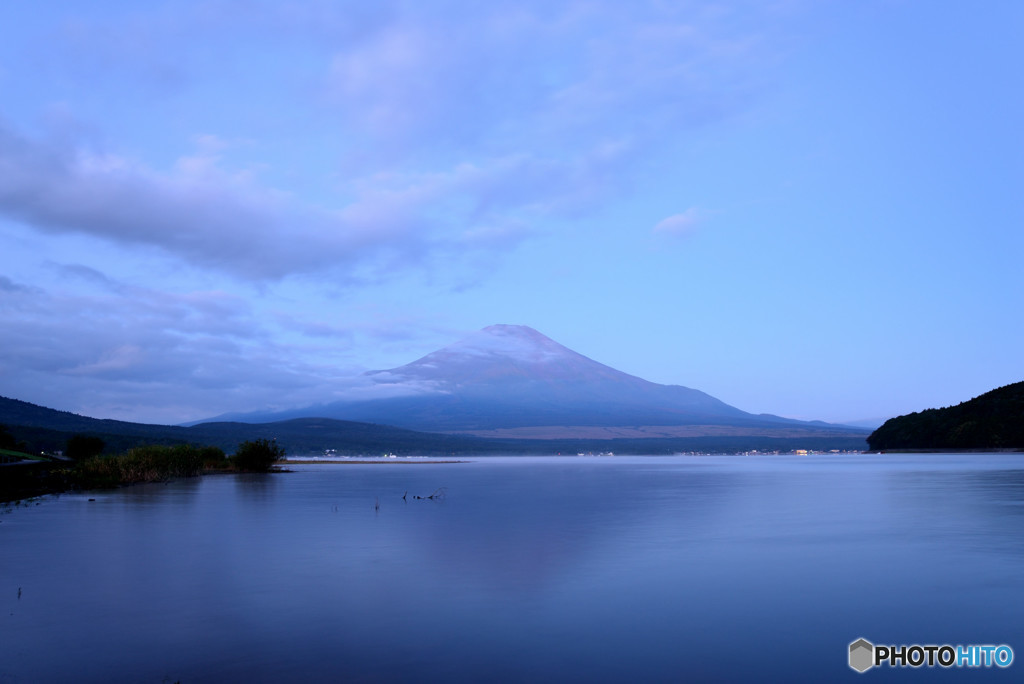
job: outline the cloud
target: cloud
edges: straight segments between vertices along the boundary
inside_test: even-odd
[[[121,291],[125,289],[123,285],[115,281],[104,273],[94,268],[80,264],[66,264],[49,262],[45,265],[62,278],[71,279],[84,283],[97,286],[102,289],[113,291]]]
[[[31,288],[20,284],[5,276],[0,275],[0,293],[4,292],[13,294],[16,293],[23,293],[30,292]]]
[[[685,237],[693,234],[697,228],[703,221],[703,214],[695,208],[692,207],[681,213],[675,214],[665,218],[656,224],[653,229],[653,234],[674,237]]]
[[[70,369],[66,372],[72,375],[110,376],[119,376],[126,371],[130,372],[145,362],[145,352],[138,345],[120,345],[102,354],[100,359],[94,362],[83,364]]]
[[[306,204],[285,192],[259,185],[249,174],[225,172],[209,138],[200,153],[179,159],[172,172],[161,173],[125,158],[48,145],[0,128],[0,213],[46,232],[87,234],[126,246],[154,247],[196,265],[255,280],[278,279],[292,274],[348,269],[349,277],[384,278],[389,269],[422,266],[442,256],[448,265],[479,251],[506,250],[533,233],[527,226],[538,217],[577,212],[595,202],[610,183],[606,175],[626,148],[604,145],[582,157],[561,159],[516,155],[485,159],[437,171],[377,173],[351,181],[351,200],[340,209],[330,210]]]
[[[765,51],[751,36],[762,13],[741,17],[705,3],[507,3],[381,3],[372,11],[341,11],[331,3],[315,2],[300,10],[258,4],[239,17],[234,2],[217,2],[164,8],[101,21],[85,11],[62,23],[63,47],[47,58],[55,74],[94,61],[86,81],[117,93],[135,92],[114,76],[119,64],[177,64],[185,94],[238,113],[234,122],[259,121],[261,128],[239,132],[269,157],[232,165],[240,155],[223,136],[197,132],[193,150],[179,151],[173,164],[157,164],[134,147],[86,145],[70,135],[41,140],[0,122],[0,213],[46,232],[89,234],[127,247],[156,249],[196,265],[256,281],[329,271],[339,280],[378,281],[395,273],[444,265],[444,273],[457,274],[462,265],[486,261],[553,226],[545,218],[584,217],[629,191],[635,165],[692,129],[740,111],[755,92]],[[227,56],[271,35],[281,39],[278,55],[287,62],[319,67],[327,102],[297,89],[274,65],[261,61],[245,67]],[[334,170],[301,171],[287,182],[267,136],[300,140],[338,153]],[[154,117],[139,140],[164,139],[163,112],[139,101]],[[264,115],[266,98],[276,98],[280,122]],[[195,49],[180,55],[181,38],[194,35]],[[333,173],[333,188],[313,194],[308,186],[322,188]],[[239,74],[259,73],[259,89]]]
[[[326,86],[346,124],[367,134],[375,149],[417,160],[426,150],[505,154],[517,152],[577,155],[607,138],[664,142],[664,137],[741,111],[757,91],[762,70],[751,66],[769,61],[753,27],[772,11],[751,11],[745,20],[706,3],[476,3],[464,5],[395,5],[387,20],[368,27],[361,39],[345,41],[332,58]]]
[[[235,409],[309,404],[331,394],[346,347],[410,349],[445,315],[424,309],[410,325],[372,321],[393,291],[367,289],[368,310],[346,313],[357,287],[393,281],[395,291],[412,283],[459,289],[487,280],[511,250],[602,212],[635,189],[638,169],[646,173],[683,148],[690,132],[743,112],[756,97],[772,53],[756,37],[771,28],[771,11],[754,2],[741,11],[711,2],[408,2],[340,3],[324,0],[285,4],[216,0],[165,4],[127,13],[59,3],[24,25],[30,35],[10,43],[0,133],[0,218],[18,226],[0,240],[13,253],[14,231],[29,236],[31,263],[0,277],[0,309],[5,323],[0,388],[29,400],[57,397],[68,408],[96,415],[136,416],[147,406],[166,406],[148,418],[187,419]],[[688,212],[658,224],[664,233],[693,228]],[[282,310],[281,291],[298,305]],[[329,302],[309,286],[332,290]]]
[[[195,291],[173,294],[108,280],[112,286],[101,293],[83,294],[74,286],[67,290],[24,288],[9,296],[0,291],[0,316],[4,321],[4,343],[0,361],[0,394],[94,416],[151,421],[180,422],[234,410],[311,404],[333,395],[333,384],[355,374],[356,368],[326,365],[319,350],[310,351],[305,343],[277,341],[276,329],[238,296],[216,291]]]
[[[304,204],[282,192],[255,184],[243,174],[231,174],[221,169],[211,155],[182,158],[174,172],[160,173],[141,164],[120,157],[46,145],[0,128],[0,212],[48,232],[73,232],[89,234],[123,244],[155,246],[197,264],[252,278],[272,278],[366,258],[396,239],[402,239],[405,226],[363,222],[354,217]]]

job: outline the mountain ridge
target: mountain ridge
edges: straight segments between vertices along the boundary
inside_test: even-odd
[[[204,423],[191,427],[144,424],[88,417],[0,396],[0,421],[17,441],[25,443],[24,451],[33,453],[61,451],[69,438],[76,434],[99,437],[106,443],[106,453],[116,453],[147,444],[190,444],[219,447],[230,453],[241,441],[260,438],[276,440],[291,455],[320,453],[327,449],[346,455],[379,455],[384,452],[405,455],[436,455],[547,454],[612,451],[625,454],[668,454],[693,451],[721,453],[802,449],[829,450],[862,450],[864,433],[829,430],[811,427],[759,431],[722,429],[709,433],[699,428],[682,435],[606,430],[598,433],[555,436],[548,434],[527,439],[497,435],[492,437],[412,431],[390,426],[320,418],[304,418],[270,423],[246,423],[232,422]]]
[[[606,427],[709,425],[743,427],[811,426],[859,431],[848,426],[835,426],[819,421],[797,421],[768,414],[754,415],[729,405],[704,392],[680,385],[662,385],[628,374],[579,354],[526,325],[493,324],[400,367],[363,373],[358,395],[322,404],[281,411],[228,414],[217,418],[253,423],[315,416],[393,425],[407,429],[436,432],[481,434],[485,431],[563,426]]]

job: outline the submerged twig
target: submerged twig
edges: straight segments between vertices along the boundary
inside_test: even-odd
[[[414,499],[424,500],[428,500],[443,499],[446,494],[446,487],[441,487],[436,490],[429,496],[424,497],[418,495],[414,495]]]

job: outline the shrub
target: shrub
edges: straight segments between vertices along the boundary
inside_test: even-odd
[[[231,460],[232,464],[239,470],[254,472],[264,472],[269,471],[275,462],[284,457],[286,451],[277,444],[275,440],[258,439],[254,441],[245,441],[240,444]]]
[[[104,440],[98,437],[82,435],[76,434],[67,440],[65,451],[65,455],[70,458],[76,460],[88,459],[100,455],[106,446]]]
[[[208,446],[199,448],[199,455],[203,467],[209,469],[220,469],[224,468],[228,465],[228,461],[226,455],[223,450],[217,447]]]

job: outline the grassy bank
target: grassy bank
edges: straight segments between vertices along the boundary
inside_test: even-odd
[[[115,487],[134,483],[163,481],[177,477],[192,477],[200,474],[206,469],[227,469],[230,463],[222,450],[214,447],[196,447],[188,445],[165,446],[155,445],[135,448],[117,456],[98,456],[81,461],[72,468],[71,475],[79,489]]]
[[[218,447],[202,447],[184,444],[170,446],[156,445],[137,447],[120,454],[95,456],[75,462],[58,461],[40,462],[3,466],[0,476],[0,501],[14,501],[41,495],[68,491],[111,488],[146,482],[159,482],[181,477],[192,477],[211,472],[269,472],[275,462],[284,456],[284,450],[268,440],[241,443],[235,454],[229,457]]]

